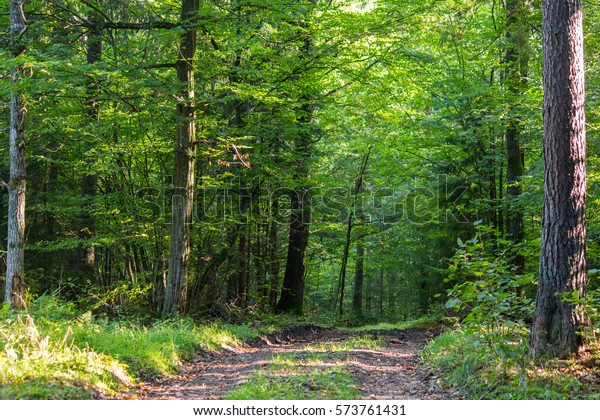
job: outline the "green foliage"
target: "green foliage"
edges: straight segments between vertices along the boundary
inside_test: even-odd
[[[142,326],[133,321],[112,322],[93,318],[90,312],[75,316],[73,305],[45,295],[36,300],[30,309],[32,315],[5,313],[0,320],[0,348],[5,349],[0,354],[0,380],[5,398],[91,398],[99,393],[113,395],[133,385],[135,378],[175,373],[183,361],[200,351],[216,351],[241,345],[241,340],[236,333],[245,338],[251,337],[248,330],[239,327],[214,324],[198,326],[188,319],[156,321],[151,326]]]
[[[484,237],[490,234],[490,230],[480,224],[477,228],[477,236],[463,243],[459,238],[458,250],[450,262],[446,281],[454,286],[447,292],[449,298],[444,307],[455,311],[461,315],[463,324],[469,329],[486,331],[491,334],[498,332],[504,334],[505,330],[520,329],[524,327],[524,321],[533,315],[533,303],[527,292],[534,281],[534,273],[518,274],[517,268],[509,262],[508,250],[515,252],[511,242],[499,239],[485,241]]]
[[[443,371],[444,385],[453,387],[473,399],[600,399],[600,391],[597,386],[583,381],[587,375],[594,375],[593,370],[576,360],[548,362],[542,366],[537,365],[530,359],[527,335],[525,330],[507,337],[496,336],[496,340],[503,343],[504,350],[500,352],[493,351],[494,346],[487,346],[483,334],[466,329],[458,329],[444,333],[428,344],[422,352],[422,356],[425,362]]]
[[[133,379],[127,367],[117,359],[100,353],[90,348],[80,348],[74,344],[73,332],[70,328],[62,329],[50,329],[51,324],[45,323],[45,328],[39,328],[30,315],[19,315],[15,317],[3,318],[0,327],[0,346],[3,350],[0,354],[0,380],[1,386],[0,398],[7,399],[87,399],[102,394],[112,395],[132,385]]]
[[[583,336],[583,341],[595,347],[597,347],[600,343],[598,335],[600,332],[600,289],[595,289],[586,292],[585,296],[580,296],[576,290],[570,293],[565,293],[563,297],[563,301],[570,303],[575,308],[582,311],[585,315],[586,324],[585,324],[580,332]],[[597,270],[593,269],[588,271],[588,278],[597,275]]]

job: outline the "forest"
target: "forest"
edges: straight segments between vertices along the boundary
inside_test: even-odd
[[[0,283],[5,303],[0,312],[0,399],[470,399],[600,399],[600,166],[600,41],[600,3],[589,0],[0,0]],[[183,386],[218,371],[226,378],[209,389]],[[261,365],[256,371],[240,370],[249,363]]]

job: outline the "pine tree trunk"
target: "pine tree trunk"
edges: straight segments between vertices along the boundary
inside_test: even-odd
[[[13,66],[10,73],[12,90],[10,100],[9,145],[10,171],[10,178],[8,184],[3,185],[8,188],[8,224],[7,247],[7,266],[4,301],[11,304],[14,309],[21,309],[24,305],[23,294],[25,286],[24,269],[25,221],[26,179],[25,154],[24,125],[25,111],[19,84],[23,74],[20,66]],[[24,52],[25,48],[23,37],[27,28],[23,8],[22,0],[10,0],[10,38],[12,55],[14,59]]]
[[[582,339],[578,332],[584,321],[584,315],[581,307],[564,301],[564,294],[583,296],[585,287],[586,265],[585,247],[586,233],[585,205],[586,195],[586,162],[585,105],[582,10],[582,0],[544,0],[542,4],[543,20],[544,120],[545,181],[539,282],[531,341],[532,354],[537,359],[546,356],[564,357],[577,351]]]
[[[181,311],[185,306],[188,270],[190,255],[190,226],[192,222],[195,176],[196,145],[195,122],[194,61],[196,52],[197,32],[193,22],[199,8],[199,0],[182,0],[181,20],[186,29],[182,36],[177,64],[177,74],[181,87],[181,102],[177,106],[178,123],[176,136],[174,190],[172,200],[172,212],[169,266],[163,311],[166,314],[174,314]]]

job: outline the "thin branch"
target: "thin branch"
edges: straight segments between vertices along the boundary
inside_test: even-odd
[[[180,26],[180,24],[167,21],[145,22],[138,23],[128,22],[119,22],[105,21],[95,25],[101,29],[119,29],[136,30],[159,29],[172,29],[176,28]]]
[[[239,163],[243,165],[247,168],[250,168],[250,163],[244,161],[242,156],[235,145],[236,144],[231,143],[232,148],[233,147],[235,154],[234,158],[236,155],[238,160],[239,159],[240,162]],[[236,162],[232,162],[233,164],[238,163]]]
[[[160,63],[158,64],[152,64],[141,67],[145,70],[152,69],[173,68],[177,68],[177,67],[176,63]]]
[[[9,189],[9,185],[7,183],[0,179],[0,187],[5,188],[8,190]]]

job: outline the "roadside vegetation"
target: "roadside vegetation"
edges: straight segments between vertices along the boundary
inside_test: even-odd
[[[579,354],[564,359],[546,358],[536,361],[531,357],[530,336],[530,324],[534,314],[535,279],[531,272],[521,273],[511,261],[508,253],[499,253],[485,246],[485,227],[479,227],[477,236],[469,241],[461,242],[455,255],[450,261],[446,281],[449,287],[445,306],[449,324],[454,326],[438,336],[421,352],[426,363],[440,371],[443,383],[474,399],[600,399],[600,346],[596,335],[600,332],[600,294],[597,289],[589,292],[585,298],[579,298],[576,293],[565,294],[562,299],[582,308],[587,315],[587,323],[580,333],[584,344]],[[591,283],[597,283],[596,271],[592,270],[588,275]],[[533,252],[524,248],[520,252]]]
[[[115,397],[132,389],[139,380],[156,375],[166,375],[175,373],[183,361],[202,351],[213,351],[240,346],[243,340],[251,339],[259,330],[251,330],[242,326],[213,323],[197,326],[189,319],[160,320],[144,323],[129,319],[121,321],[93,317],[90,311],[77,316],[73,305],[47,296],[43,296],[34,301],[27,313],[10,312],[5,305],[0,320],[0,399],[82,399]]]

